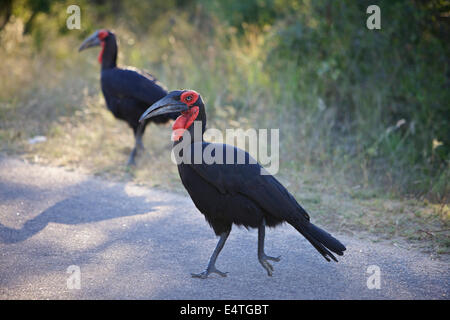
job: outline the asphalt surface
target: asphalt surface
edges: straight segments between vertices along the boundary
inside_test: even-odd
[[[450,292],[450,271],[448,262],[431,260],[426,254],[389,245],[360,240],[343,235],[336,235],[348,248],[339,263],[327,263],[305,239],[290,226],[286,225],[266,232],[266,253],[275,256],[282,255],[281,261],[274,264],[275,269],[273,277],[268,276],[257,260],[257,231],[234,227],[217,262],[218,269],[230,272],[226,278],[215,275],[205,280],[191,278],[190,273],[203,271],[218,239],[187,196],[178,195],[128,184],[108,182],[98,178],[62,169],[32,165],[16,159],[0,158],[0,299],[448,299]],[[366,271],[373,264],[379,268],[380,289],[367,287],[368,278],[377,276]],[[79,273],[67,273],[73,268],[79,270],[80,278],[75,278]]]

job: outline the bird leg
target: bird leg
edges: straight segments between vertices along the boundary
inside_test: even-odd
[[[142,141],[143,131],[144,127],[143,125],[139,125],[134,131],[135,139],[135,145],[129,157],[129,159],[127,165],[130,166],[135,166],[136,164],[135,159],[138,154],[138,151],[143,150],[144,148]]]
[[[264,251],[265,228],[265,219],[263,218],[261,224],[258,229],[258,259],[261,264],[266,270],[268,274],[268,276],[272,276],[273,270],[274,270],[272,265],[267,261],[270,260],[277,262],[280,261],[281,256],[277,257],[275,257],[267,256]]]
[[[129,157],[129,159],[127,163],[127,166],[135,166],[136,164],[135,159],[137,152],[137,151],[136,147],[134,147]]]
[[[138,127],[135,137],[136,142],[136,146],[135,147],[140,150],[144,150],[144,148],[142,140],[143,135],[144,131],[144,126],[140,124]]]
[[[223,277],[227,277],[227,272],[222,272],[218,270],[215,266],[215,264],[216,260],[226,241],[230,233],[230,231],[229,231],[222,233],[215,249],[211,257],[210,258],[207,268],[202,272],[198,274],[191,273],[192,277],[197,278],[205,279],[209,276],[208,275],[212,273],[216,273]]]

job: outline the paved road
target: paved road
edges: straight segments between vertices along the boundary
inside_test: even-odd
[[[420,253],[388,245],[375,244],[342,235],[338,237],[348,246],[347,254],[337,263],[328,263],[289,225],[267,231],[266,252],[271,255],[282,255],[282,260],[275,264],[274,276],[269,278],[256,259],[257,230],[249,231],[235,227],[217,263],[218,268],[229,273],[227,278],[215,277],[204,280],[191,278],[189,273],[202,271],[217,241],[202,215],[197,211],[188,197],[122,183],[114,183],[63,169],[31,165],[16,159],[0,158],[0,299],[449,299],[450,279],[449,263],[434,261]],[[367,269],[371,264],[380,267],[380,289],[367,289]],[[72,276],[66,271],[71,265],[79,266],[81,275],[81,289],[69,289],[66,281]]]

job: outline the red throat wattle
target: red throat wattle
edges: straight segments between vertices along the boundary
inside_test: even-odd
[[[172,133],[172,141],[178,141],[182,137],[184,132],[191,126],[197,117],[199,112],[199,107],[197,106],[192,106],[188,111],[182,112],[182,113],[175,121],[172,127],[173,132]]]
[[[98,32],[98,37],[101,42],[101,46],[102,48],[99,54],[98,59],[99,63],[102,64],[102,61],[105,48],[105,39],[108,35],[108,31],[104,29],[103,29]]]
[[[102,48],[99,54],[98,58],[98,62],[101,64],[102,64],[102,60],[105,48],[105,41],[101,41],[101,46]]]

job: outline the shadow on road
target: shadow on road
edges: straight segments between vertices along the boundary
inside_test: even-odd
[[[45,228],[50,222],[71,225],[82,224],[101,221],[121,217],[145,214],[153,211],[152,207],[160,205],[160,202],[149,202],[145,196],[131,196],[126,193],[123,185],[118,184],[114,184],[105,188],[99,188],[98,183],[89,180],[66,188],[63,193],[71,194],[63,200],[46,209],[33,218],[26,221],[21,229],[10,228],[5,226],[0,222],[0,243],[15,243],[23,241],[35,235]],[[2,198],[9,198],[13,194],[16,201],[20,197],[29,200],[35,200],[37,196],[36,190],[29,192],[21,186],[16,186],[9,184],[9,189],[7,194],[3,194]],[[133,202],[132,208],[125,204]],[[48,194],[48,190],[38,190]],[[27,196],[31,194],[31,198]]]

